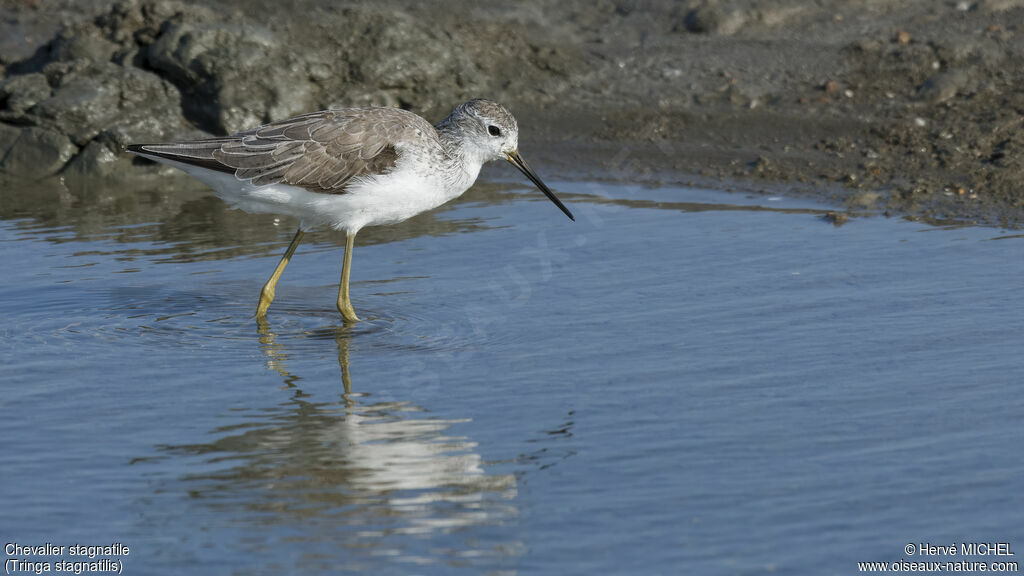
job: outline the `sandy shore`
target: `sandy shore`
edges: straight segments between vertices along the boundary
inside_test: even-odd
[[[209,7],[189,2],[1,2],[0,173],[17,178],[72,177],[128,178],[144,170],[119,152],[125,143],[240,130],[258,123],[328,106],[398,105],[439,121],[454,104],[477,95],[505,102],[521,119],[524,148],[549,177],[620,178],[823,195],[855,209],[1005,225],[1018,224],[1024,214],[1022,134],[1024,55],[1024,2],[1015,0],[941,1],[821,1],[546,2],[477,6],[470,2],[342,4],[238,0]]]

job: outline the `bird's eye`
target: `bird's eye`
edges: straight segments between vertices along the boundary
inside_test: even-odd
[[[493,125],[489,125],[487,129],[488,129],[488,134],[492,136],[497,137],[501,135],[501,131],[498,127]]]

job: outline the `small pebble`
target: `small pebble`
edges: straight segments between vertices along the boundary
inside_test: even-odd
[[[848,221],[848,217],[845,213],[832,211],[827,213],[823,216],[824,221],[832,223],[836,227],[842,226]]]

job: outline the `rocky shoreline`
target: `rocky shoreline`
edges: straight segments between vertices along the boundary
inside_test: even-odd
[[[507,103],[524,124],[524,147],[548,176],[678,182],[823,195],[859,210],[1016,227],[1024,215],[1022,136],[1024,56],[1024,0],[868,2],[819,1],[553,2],[479,7],[470,2],[349,4],[250,2],[197,3],[142,0],[43,3],[0,1],[5,39],[0,45],[0,177],[38,180],[45,177],[131,179],[148,171],[120,152],[127,143],[233,132],[266,121],[325,107],[378,105],[407,107],[435,121],[468,97],[485,96]]]

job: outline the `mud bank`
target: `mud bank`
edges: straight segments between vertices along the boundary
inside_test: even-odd
[[[131,178],[147,171],[119,152],[126,143],[232,131],[309,110],[334,106],[389,105],[407,107],[435,121],[468,97],[485,96],[505,102],[518,114],[534,164],[550,175],[676,181],[829,195],[855,209],[1013,225],[1024,217],[1022,137],[1024,62],[1024,2],[1014,0],[866,2],[829,1],[545,2],[478,6],[469,2],[414,3],[222,2],[211,8],[201,3],[134,1],[118,2],[2,2],[4,39],[0,44],[0,174],[33,180],[49,176]]]

